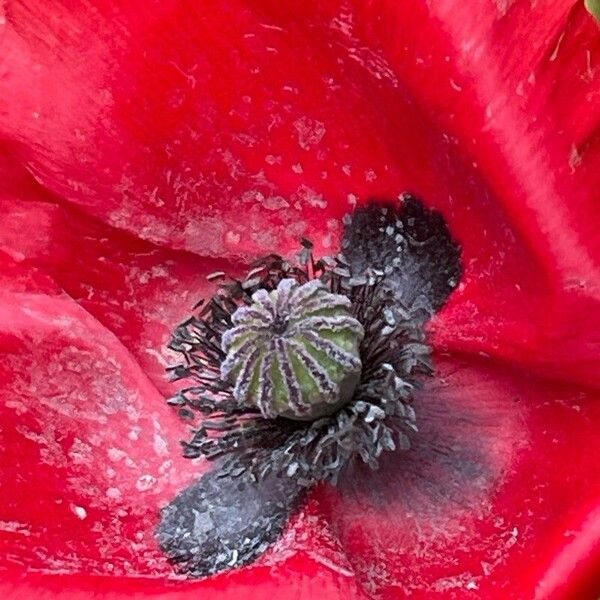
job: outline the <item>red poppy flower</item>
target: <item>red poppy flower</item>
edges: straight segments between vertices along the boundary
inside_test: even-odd
[[[193,592],[221,597],[426,598],[585,598],[600,594],[600,457],[597,452],[600,306],[597,192],[600,182],[600,37],[597,23],[581,2],[451,1],[413,3],[310,0],[292,8],[273,1],[186,2],[5,0],[0,23],[0,164],[1,390],[0,557],[2,598],[183,597]],[[269,550],[252,565],[201,580],[177,579],[153,537],[161,507],[197,478],[203,466],[182,458],[178,444],[188,429],[163,400],[174,392],[163,371],[175,358],[165,347],[173,326],[185,318],[195,301],[215,290],[204,276],[217,270],[242,271],[249,261],[268,252],[291,253],[301,235],[311,237],[319,254],[338,250],[344,214],[374,198],[394,198],[407,189],[442,214],[462,250],[462,282],[429,326],[436,373],[417,398],[429,415],[420,426],[421,444],[343,486],[318,488]]]

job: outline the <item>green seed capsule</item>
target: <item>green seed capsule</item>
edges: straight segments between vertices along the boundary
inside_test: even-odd
[[[232,316],[233,327],[222,336],[222,349],[227,355],[221,366],[221,377],[234,386],[233,394],[239,402],[258,407],[266,418],[281,416],[298,420],[312,420],[333,413],[350,400],[359,381],[362,366],[359,355],[359,346],[364,334],[362,326],[350,313],[350,300],[345,296],[330,293],[321,281],[316,279],[300,285],[293,279],[283,279],[274,291],[259,290],[252,296],[253,304],[239,308]]]

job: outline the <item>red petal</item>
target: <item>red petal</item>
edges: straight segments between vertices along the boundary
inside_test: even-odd
[[[174,362],[176,356],[166,348],[174,326],[188,317],[192,307],[200,298],[212,295],[215,286],[206,282],[205,275],[218,270],[236,271],[231,264],[219,259],[204,259],[182,252],[175,252],[138,239],[122,231],[105,226],[90,218],[45,191],[12,161],[6,159],[0,171],[13,184],[0,193],[0,248],[22,264],[49,275],[56,284],[119,338],[158,388],[167,396],[175,393],[175,387],[167,381],[165,367]]]
[[[21,363],[20,375],[63,363],[65,347],[98,359],[97,337],[110,351],[96,377],[107,382],[121,366],[124,389],[148,398],[174,443],[179,428],[134,360],[100,323],[115,333],[156,383],[163,367],[145,351],[161,348],[169,328],[187,308],[182,292],[199,293],[194,258],[166,247],[210,255],[245,255],[289,248],[303,230],[325,247],[334,244],[349,196],[394,195],[407,187],[441,209],[464,246],[465,283],[435,324],[436,343],[461,351],[484,352],[521,362],[555,377],[597,385],[598,263],[596,193],[599,182],[597,26],[578,4],[495,2],[476,7],[467,2],[439,2],[400,8],[395,2],[307,3],[290,20],[288,7],[264,1],[251,10],[233,0],[201,14],[183,2],[164,4],[96,2],[94,6],[43,1],[8,4],[0,92],[11,101],[0,110],[0,128],[14,143],[12,151],[54,196],[19,178],[15,190],[26,208],[8,197],[0,229],[1,246],[26,267],[8,263],[2,282],[11,281],[10,336],[2,339]],[[471,395],[465,401],[478,431],[490,405],[502,416],[477,458],[490,472],[479,495],[463,497],[484,502],[474,519],[442,504],[440,537],[418,537],[410,520],[392,518],[383,528],[380,513],[360,521],[386,540],[390,533],[402,560],[374,547],[362,528],[349,532],[345,504],[331,516],[361,580],[392,596],[415,580],[451,596],[474,581],[485,597],[506,597],[508,581],[526,595],[570,595],[597,568],[597,466],[592,455],[597,410],[576,392],[473,366],[459,382]],[[91,513],[140,572],[154,555],[148,547],[135,554],[131,535],[139,526],[150,532],[159,494],[116,523],[106,498],[81,521],[62,504],[49,511],[57,520],[49,525],[34,506],[40,480],[48,480],[48,499],[61,492],[65,475],[77,478],[76,501],[84,505],[86,486],[107,486],[100,446],[91,448],[94,469],[66,463],[75,425],[90,433],[85,417],[51,419],[52,430],[41,430],[46,414],[29,398],[20,426],[64,457],[56,469],[38,459],[38,444],[9,431],[16,464],[14,489],[22,503],[24,524],[38,520],[62,561],[67,548],[95,552],[99,533],[88,530]],[[127,448],[152,473],[161,468],[147,436],[138,447]],[[48,319],[22,314],[15,292],[47,310]],[[126,440],[125,421],[116,415],[101,435]],[[73,410],[79,387],[51,378]],[[506,389],[523,396],[519,423],[506,404]],[[76,320],[79,336],[51,321],[53,310]],[[25,347],[21,342],[31,324],[48,346]],[[168,277],[147,285],[142,281],[157,263],[168,269]],[[43,563],[32,544],[18,544],[18,555]],[[95,392],[82,400],[106,407],[107,396]],[[59,285],[83,305],[97,321],[60,294]],[[364,573],[368,565],[383,563],[390,575]],[[442,469],[434,482],[463,482]],[[122,480],[129,490],[143,470],[134,470]],[[426,548],[424,558],[415,561],[414,539]],[[506,527],[490,522],[492,512],[505,519]],[[519,435],[530,445],[517,453]],[[168,479],[159,474],[158,485],[170,489]],[[145,402],[141,418],[153,423]],[[18,527],[7,538],[27,537]],[[481,414],[468,403],[480,399]],[[80,591],[95,584],[77,581]]]
[[[299,555],[290,559],[285,566],[275,570],[262,568],[236,572],[235,576],[213,578],[199,582],[185,581],[165,581],[153,578],[113,577],[97,577],[78,574],[72,575],[50,575],[30,574],[26,576],[16,576],[12,573],[5,574],[0,582],[0,597],[21,600],[40,597],[46,600],[88,600],[92,597],[104,600],[126,600],[150,597],[165,600],[186,600],[195,594],[203,598],[218,598],[222,600],[237,600],[249,598],[256,600],[268,600],[275,597],[285,600],[295,600],[299,598],[317,598],[325,600],[338,600],[342,598],[349,600],[369,600],[358,588],[352,578],[327,568],[304,556]]]
[[[599,367],[591,333],[598,325],[597,213],[592,203],[599,181],[598,109],[597,25],[580,4],[530,7],[528,2],[500,2],[473,11],[469,3],[450,1],[399,9],[395,3],[384,1],[341,8],[337,2],[309,3],[291,19],[280,3],[263,1],[251,9],[234,0],[201,14],[182,2],[155,7],[139,1],[118,7],[112,2],[97,2],[93,10],[86,5],[40,1],[8,5],[3,82],[12,98],[0,116],[4,132],[19,143],[14,149],[40,181],[91,215],[160,244],[212,255],[244,254],[289,248],[303,232],[325,246],[334,245],[348,198],[391,195],[408,188],[442,209],[464,247],[465,287],[438,328],[438,343],[454,349],[480,351],[527,363],[551,375],[593,384],[590,373]]]
[[[420,430],[410,451],[388,456],[377,474],[364,469],[336,494],[326,494],[327,516],[363,586],[383,598],[409,597],[414,598],[448,597],[513,598],[589,598],[600,589],[597,567],[600,560],[600,529],[597,522],[600,508],[600,458],[594,449],[600,415],[600,397],[585,390],[551,384],[487,362],[460,361],[439,357],[437,379],[421,392],[416,406]]]
[[[25,565],[33,569],[107,571],[134,573],[148,571],[169,572],[153,542],[152,531],[157,519],[157,508],[197,474],[197,467],[180,457],[177,441],[184,432],[167,405],[118,340],[66,295],[45,290],[22,289],[20,281],[16,290],[2,290],[0,344],[3,359],[0,365],[1,412],[3,457],[0,480],[3,514],[0,540],[3,566]],[[12,264],[12,274],[18,271]]]

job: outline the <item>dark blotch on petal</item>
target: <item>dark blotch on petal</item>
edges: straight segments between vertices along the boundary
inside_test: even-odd
[[[349,262],[353,275],[359,277],[368,267],[386,272],[386,286],[394,292],[399,303],[415,317],[426,320],[442,307],[458,284],[462,271],[460,260],[460,247],[453,239],[441,214],[424,206],[420,201],[409,195],[404,195],[401,206],[377,200],[367,206],[358,208],[346,228],[342,244],[342,252]]]
[[[221,465],[205,475],[197,482],[180,493],[162,512],[161,521],[157,530],[157,539],[162,549],[185,573],[195,576],[206,576],[228,569],[250,563],[266,550],[281,534],[292,513],[302,499],[302,491],[293,478],[267,475],[257,483],[250,473],[229,465],[226,472]]]
[[[408,432],[411,448],[404,452],[392,452],[383,454],[379,462],[379,471],[374,471],[357,462],[340,483],[342,491],[351,497],[359,497],[386,513],[394,513],[396,522],[404,522],[408,513],[430,525],[447,523],[449,513],[455,515],[465,512],[473,516],[486,508],[485,498],[497,484],[511,458],[527,441],[516,435],[515,431],[520,431],[521,411],[518,405],[509,401],[511,373],[472,360],[464,363],[440,358],[437,365],[437,377],[425,381],[423,389],[416,392],[413,401],[419,431]]]

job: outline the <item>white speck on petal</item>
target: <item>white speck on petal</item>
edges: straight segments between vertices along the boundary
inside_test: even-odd
[[[318,144],[322,139],[325,134],[326,130],[324,123],[320,121],[311,119],[306,117],[302,117],[294,122],[294,128],[296,129],[298,137],[298,143],[302,149],[307,150],[312,146]]]
[[[70,508],[73,513],[81,520],[83,520],[87,518],[87,513],[86,509],[80,506],[72,504]]]

